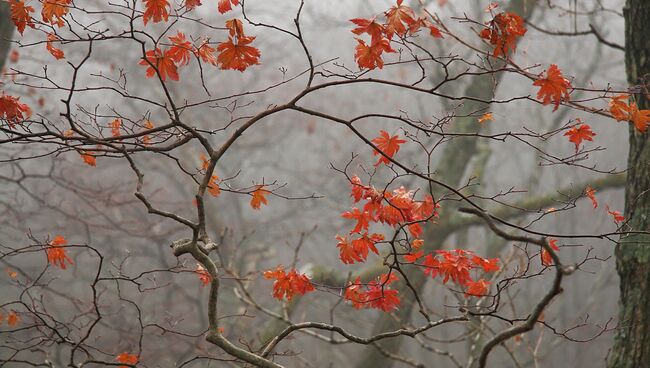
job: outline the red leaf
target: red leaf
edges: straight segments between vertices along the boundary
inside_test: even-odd
[[[585,194],[591,201],[594,209],[598,207],[597,199],[596,201],[595,194],[595,189],[594,189],[589,186],[588,185],[585,189]]]
[[[307,293],[315,290],[309,279],[306,275],[298,273],[295,269],[291,269],[288,273],[285,273],[284,267],[280,265],[274,270],[269,270],[264,272],[264,277],[267,279],[274,279],[276,280],[273,285],[273,296],[278,299],[286,298],[289,302],[293,297],[294,295],[299,294],[303,295]]]
[[[29,6],[25,6],[24,1],[20,0],[9,0],[11,18],[18,30],[21,35],[22,35],[27,25],[33,29],[35,26],[32,18],[30,14],[35,11],[33,7]]]
[[[12,124],[21,122],[27,119],[31,116],[31,110],[29,106],[25,104],[19,103],[19,97],[15,97],[5,94],[3,91],[0,95],[0,119],[6,120],[10,125]]]
[[[218,5],[218,11],[222,14],[223,14],[231,10],[232,10],[232,8],[231,4],[235,6],[239,5],[239,0],[219,0]]]
[[[47,37],[46,48],[50,53],[53,56],[58,60],[64,58],[64,53],[63,51],[59,49],[54,47],[53,44],[54,41],[59,41],[59,38],[55,35],[51,33],[49,33]]]
[[[200,264],[197,264],[195,272],[201,282],[202,286],[206,286],[210,284],[212,280],[212,278],[208,271]]]
[[[185,0],[185,6],[187,11],[190,11],[199,6],[202,5],[201,0]]]
[[[80,154],[84,162],[88,165],[94,167],[96,166],[96,157],[89,152],[83,152],[83,150]]]
[[[366,211],[362,211],[355,207],[352,210],[352,212],[343,212],[342,217],[347,219],[356,220],[357,222],[355,228],[349,233],[359,233],[363,230],[368,230],[369,223],[372,219],[372,216]]]
[[[117,118],[113,120],[110,125],[111,127],[111,133],[113,137],[117,137],[120,136],[120,129],[122,124],[122,120],[118,118]]]
[[[238,37],[236,45],[230,36],[228,41],[220,43],[217,48],[220,53],[217,58],[217,61],[221,69],[226,69],[238,70],[242,72],[252,65],[258,65],[261,54],[257,48],[248,45],[256,38],[254,37]]]
[[[376,22],[375,18],[370,19],[357,18],[349,20],[358,26],[352,30],[353,33],[359,35],[366,33],[371,36],[371,43],[375,43],[380,41],[384,34],[385,30],[384,26]]]
[[[149,78],[155,76],[157,70],[162,80],[165,81],[167,77],[178,82],[179,78],[176,66],[172,58],[172,54],[168,50],[163,53],[158,47],[154,50],[150,50],[146,52],[146,59],[141,60],[138,64],[148,67],[146,71],[146,77]]]
[[[527,30],[524,25],[524,20],[517,14],[509,12],[503,12],[498,14],[487,24],[488,28],[482,30],[480,34],[481,37],[488,40],[494,47],[493,56],[497,57],[501,55],[507,56],[510,51],[514,51],[516,47],[517,38],[524,36]]]
[[[372,42],[369,47],[362,39],[357,39],[358,43],[356,47],[355,58],[360,68],[366,68],[371,70],[377,68],[382,69],[384,64],[382,57],[382,52],[388,52],[390,53],[397,52],[390,47],[390,43],[388,39],[383,38],[375,42]]]
[[[544,266],[549,266],[553,264],[553,260],[551,255],[546,249],[542,249],[541,256],[541,261]],[[549,246],[555,251],[559,251],[560,249],[557,245],[557,239],[552,239],[552,238],[548,240],[548,242]]]
[[[257,189],[256,190],[252,192],[252,197],[250,203],[251,207],[254,209],[258,210],[260,209],[262,204],[267,205],[268,203],[267,198],[266,200],[266,195],[270,193],[271,192],[265,189],[264,190],[264,185],[258,185]]]
[[[169,12],[168,8],[170,7],[168,0],[143,0],[145,3],[145,11],[143,16],[143,20],[145,27],[149,20],[153,18],[153,22],[156,23],[163,21],[167,21],[169,16]]]
[[[480,279],[477,281],[470,281],[466,284],[467,288],[465,292],[465,297],[474,296],[480,297],[488,294],[488,285],[491,283],[484,279]]]
[[[541,99],[543,104],[546,105],[552,102],[556,105],[553,111],[557,110],[559,105],[562,100],[569,101],[570,98],[568,90],[571,86],[569,80],[564,77],[556,64],[552,64],[548,70],[545,78],[540,78],[535,81],[533,85],[541,87],[537,94],[537,98]]]
[[[125,352],[120,354],[116,357],[116,361],[120,363],[132,365],[132,366],[137,364],[138,362],[138,356],[134,354],[130,354]],[[128,368],[128,366],[120,366],[120,368]]]
[[[380,132],[380,136],[372,140],[372,141],[381,152],[385,155],[391,158],[399,151],[401,144],[407,142],[401,139],[396,135],[391,137],[386,131],[382,130]],[[387,165],[391,163],[390,162],[387,157],[381,156],[375,166],[377,166],[383,163]],[[376,150],[373,155],[379,155],[380,153]]]
[[[168,37],[172,44],[172,45],[167,52],[170,58],[179,66],[188,64],[191,56],[193,47],[191,42],[185,38],[185,35],[180,31],[174,36],[170,36]]]
[[[68,243],[63,237],[59,235],[54,238],[48,245],[46,248],[47,259],[49,263],[62,269],[66,269],[67,267],[66,262],[73,264],[75,263],[66,255],[66,249],[62,246]]]
[[[386,24],[386,35],[390,40],[396,32],[401,37],[405,36],[407,32],[413,25],[417,23],[417,18],[413,10],[409,7],[405,5],[402,5],[403,0],[397,0],[397,4],[384,13],[387,19]]]
[[[564,134],[564,135],[569,137],[569,141],[574,142],[577,151],[579,147],[583,140],[593,141],[593,136],[597,135],[592,131],[590,126],[586,124],[582,124],[572,128]]]
[[[44,22],[61,27],[65,24],[63,18],[69,11],[69,6],[72,0],[44,0],[43,3],[41,15]]]

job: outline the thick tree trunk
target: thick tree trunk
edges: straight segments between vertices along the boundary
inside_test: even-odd
[[[650,367],[650,235],[630,235],[622,238],[616,248],[617,268],[620,279],[620,308],[619,315],[620,325],[609,361],[609,368],[629,368]],[[625,9],[626,65],[628,81],[632,86],[640,86],[635,96],[639,109],[650,109],[650,0],[628,0]],[[628,176],[625,197],[625,213],[632,230],[650,230],[650,145],[648,133],[643,134],[637,131],[631,125],[629,136]]]
[[[13,36],[14,28],[13,22],[11,21],[10,14],[10,8],[8,3],[4,1],[0,1],[0,70],[2,70],[5,64],[6,58],[11,47],[11,41]]]

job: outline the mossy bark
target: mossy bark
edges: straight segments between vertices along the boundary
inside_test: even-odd
[[[619,325],[613,349],[610,353],[609,368],[635,368],[650,367],[650,235],[636,234],[622,237],[616,248],[617,269],[620,279]],[[625,54],[628,81],[635,91],[634,97],[640,109],[650,109],[650,0],[628,0],[624,9],[625,19],[625,35],[626,39]],[[640,231],[650,231],[650,145],[648,132],[642,134],[630,124],[629,140],[628,171],[625,198],[625,213],[630,229]]]

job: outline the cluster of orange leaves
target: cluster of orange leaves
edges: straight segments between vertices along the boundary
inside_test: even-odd
[[[285,271],[284,266],[280,265],[276,269],[265,271],[263,275],[265,279],[274,279],[273,288],[273,296],[278,299],[286,298],[286,300],[291,300],[295,294],[303,295],[316,289],[314,287],[307,276],[298,272],[293,268],[288,272]]]
[[[60,235],[56,235],[48,244],[45,249],[46,251],[48,263],[49,263],[62,269],[67,269],[66,261],[70,264],[75,264],[67,255],[64,247],[67,243],[66,239]]]
[[[41,0],[42,7],[41,14],[43,22],[60,27],[64,26],[64,16],[69,12],[69,8],[72,4],[72,0]],[[35,26],[34,22],[30,14],[35,12],[35,9],[31,6],[27,6],[23,0],[9,0],[11,18],[21,35],[22,35],[27,26],[34,28]]]
[[[644,133],[647,129],[650,122],[650,110],[639,110],[636,103],[634,102],[628,104],[625,100],[629,100],[629,96],[626,94],[621,94],[611,98],[609,105],[612,117],[618,121],[628,121],[634,124],[635,127],[639,132]]]
[[[138,362],[139,360],[137,355],[124,352],[118,355],[117,355],[115,360],[119,363],[126,364],[130,365],[128,366],[124,365],[118,366],[121,368],[128,368],[129,366],[135,366]]]
[[[207,40],[203,40],[198,47],[186,38],[185,34],[179,31],[173,36],[168,36],[171,46],[163,50],[158,47],[147,51],[144,59],[140,61],[140,65],[147,66],[146,74],[147,78],[155,76],[157,71],[163,81],[168,77],[172,80],[179,81],[178,68],[188,64],[192,55],[206,63],[225,69],[238,70],[242,72],[250,66],[259,64],[260,51],[250,45],[256,37],[245,35],[242,22],[237,19],[226,20],[226,27],[229,32],[228,41],[219,43],[216,49],[211,46]]]
[[[20,319],[18,315],[15,311],[11,310],[7,315],[6,319],[7,323],[8,326],[13,327],[17,325],[20,321]],[[0,326],[3,322],[5,317],[4,316],[0,310]]]
[[[425,257],[420,266],[424,267],[424,273],[433,278],[437,276],[442,277],[444,285],[450,280],[465,288],[465,296],[482,296],[487,295],[490,282],[482,278],[475,280],[471,275],[470,271],[475,270],[481,270],[485,273],[491,273],[499,271],[498,258],[493,258],[489,259],[483,258],[470,251],[459,249],[452,250],[437,250],[435,254],[429,254],[425,256],[422,251],[415,254],[410,254],[410,258],[404,257],[410,263],[414,263],[423,256]]]
[[[443,38],[440,30],[432,23],[425,18],[417,17],[413,9],[408,6],[403,4],[403,0],[397,0],[397,4],[383,13],[385,20],[381,23],[377,21],[377,16],[369,19],[360,18],[350,19],[357,27],[351,31],[357,35],[368,34],[371,39],[369,44],[360,38],[356,38],[358,43],[356,47],[355,59],[359,67],[368,69],[383,68],[384,62],[382,56],[383,53],[392,53],[397,52],[391,48],[390,43],[394,36],[397,35],[402,38],[410,34],[414,34],[424,27],[429,29],[431,36],[438,38]]]
[[[366,284],[362,284],[359,278],[347,285],[344,295],[345,299],[350,301],[355,309],[369,308],[381,310],[385,312],[390,312],[398,308],[400,301],[397,290],[391,288],[391,284],[399,279],[394,273],[380,275],[376,280],[373,280]]]
[[[23,121],[31,116],[31,110],[29,106],[25,104],[19,102],[20,97],[15,97],[5,94],[3,91],[0,95],[0,119],[6,120],[10,124],[18,123]]]
[[[501,55],[507,56],[510,51],[516,50],[516,43],[518,38],[524,36],[527,31],[524,25],[524,20],[517,14],[510,12],[502,12],[495,15],[492,20],[486,23],[486,28],[480,32],[480,37],[487,40],[490,44],[494,45],[493,56],[497,57]]]

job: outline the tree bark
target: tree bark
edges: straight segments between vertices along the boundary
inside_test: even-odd
[[[617,269],[620,279],[619,326],[609,361],[609,368],[629,368],[650,367],[650,235],[636,234],[622,237],[616,248]],[[634,96],[639,109],[650,109],[650,29],[650,2],[646,0],[628,0],[624,9],[625,19],[625,54],[627,77],[628,81],[635,91]],[[625,212],[630,229],[639,231],[650,230],[650,147],[648,132],[642,134],[630,124],[629,140],[628,171],[625,198]]]
[[[5,62],[10,49],[11,49],[11,42],[13,35],[14,29],[14,25],[11,20],[10,13],[10,7],[8,2],[2,1],[0,3],[0,70],[4,69]]]

